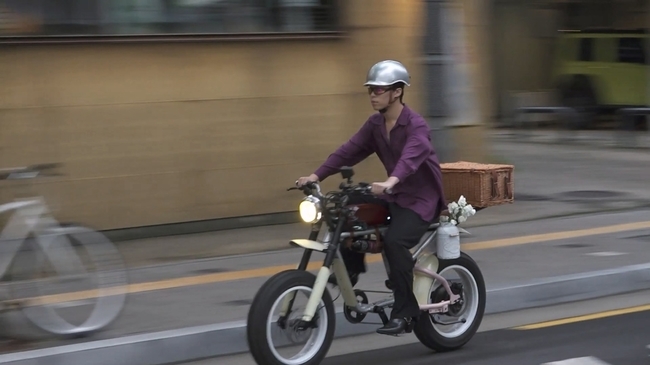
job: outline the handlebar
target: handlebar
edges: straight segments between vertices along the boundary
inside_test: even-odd
[[[363,194],[371,194],[372,186],[370,183],[361,182],[357,185],[350,185],[343,182],[339,185],[339,189],[344,192],[359,192]],[[321,191],[320,186],[318,182],[309,182],[304,185],[300,187],[292,187],[287,189],[287,191],[296,190],[300,190],[307,194],[311,194],[312,190],[316,190],[317,195],[321,196]],[[393,193],[392,189],[385,189],[384,193],[389,195]],[[297,186],[298,181],[296,181]]]
[[[372,186],[373,185],[364,182],[360,182],[357,186],[346,185],[345,183],[341,183],[340,188],[343,190],[347,189],[355,192],[359,192],[365,194],[371,194]]]
[[[0,180],[10,180],[25,179],[34,178],[39,175],[46,175],[42,172],[49,170],[62,166],[62,164],[58,163],[48,163],[44,164],[36,164],[22,167],[8,168],[0,169]],[[48,173],[47,176],[59,176],[62,174],[52,173]]]
[[[353,187],[352,191],[358,191],[364,193],[371,194],[372,192],[372,185],[370,184],[361,182],[357,187]],[[384,189],[383,193],[389,195],[393,193],[392,189]]]
[[[308,194],[312,192],[312,190],[316,190],[317,195],[321,196],[321,192],[320,185],[316,182],[309,182],[306,184],[300,187],[297,186],[298,182],[297,180],[295,183],[297,185],[295,186],[287,189],[287,191],[296,190],[300,190],[304,192],[306,194]]]

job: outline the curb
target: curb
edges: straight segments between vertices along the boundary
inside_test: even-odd
[[[84,364],[105,365],[123,364],[140,365],[159,365],[198,360],[204,358],[237,354],[247,352],[245,320],[225,323],[192,327],[83,343],[0,355],[0,364],[23,365],[47,364],[52,365]],[[491,314],[584,300],[642,290],[650,289],[650,263],[591,272],[547,278],[521,285],[488,289],[486,314]],[[335,338],[373,333],[379,325],[373,324],[352,324],[346,321],[339,308],[336,315],[336,327]],[[368,316],[368,322],[375,323],[379,322],[378,316]]]
[[[567,146],[575,148],[604,148],[623,151],[637,151],[644,152],[650,149],[650,144],[647,137],[640,134],[607,136],[583,136],[573,137],[562,134],[563,130],[556,133],[542,134],[529,134],[518,132],[510,132],[494,134],[489,137],[495,142],[500,142],[524,144],[533,144],[555,146]],[[647,133],[649,132],[635,131],[641,133]],[[630,144],[630,139],[635,142]]]

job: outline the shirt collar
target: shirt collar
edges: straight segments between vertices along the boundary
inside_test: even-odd
[[[396,123],[396,124],[405,125],[407,124],[410,113],[410,110],[406,104],[404,104],[403,109],[400,114]]]
[[[410,114],[410,110],[406,104],[405,103],[403,109],[401,112],[396,122],[396,124],[402,125],[406,125],[408,123],[408,119]],[[377,113],[376,116],[373,121],[375,125],[376,124],[380,125],[383,123],[383,119],[381,113]]]

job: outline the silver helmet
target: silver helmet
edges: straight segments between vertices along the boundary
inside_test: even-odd
[[[385,60],[377,63],[370,68],[367,75],[367,80],[364,86],[389,86],[401,82],[410,87],[410,76],[404,65],[397,61],[391,60]]]

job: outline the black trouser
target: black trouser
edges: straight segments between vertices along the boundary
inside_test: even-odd
[[[387,259],[390,273],[389,278],[393,288],[395,301],[391,313],[391,319],[398,318],[417,318],[420,312],[418,303],[413,293],[413,269],[415,263],[409,250],[419,243],[430,224],[422,219],[418,214],[411,210],[372,196],[359,196],[355,195],[350,197],[349,204],[358,204],[362,203],[379,204],[389,209],[391,217],[390,225],[383,238],[384,251]],[[341,252],[343,260],[349,273],[366,273],[365,260],[365,253],[353,251],[341,245]]]

